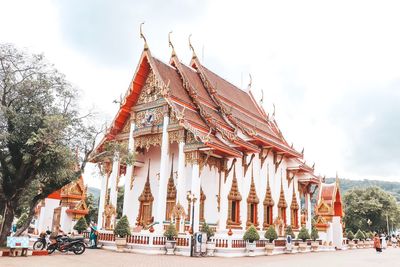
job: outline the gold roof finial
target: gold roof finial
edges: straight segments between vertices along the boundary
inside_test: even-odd
[[[173,48],[172,49],[172,57],[176,56],[175,49],[174,50],[174,45],[172,44],[171,37],[172,32],[171,30],[168,34],[168,37],[169,47]]]
[[[252,85],[252,77],[250,73],[249,74],[249,79],[248,90],[250,90]]]
[[[148,50],[148,46],[147,41],[143,33],[142,25],[146,22],[142,22],[140,25],[140,39],[141,37],[144,41],[144,50]]]
[[[335,181],[337,185],[339,184],[339,180],[338,173],[336,170],[336,180]]]
[[[188,38],[189,42],[189,46],[192,51],[192,59],[198,58],[197,57],[197,56],[195,52],[194,48],[191,42],[191,38],[192,34],[190,34]]]

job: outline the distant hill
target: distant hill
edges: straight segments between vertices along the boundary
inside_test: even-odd
[[[100,189],[92,187],[88,187],[87,192],[88,190],[88,195],[89,193],[93,195],[95,200],[99,199],[100,197]]]
[[[369,179],[359,180],[341,179],[339,180],[340,188],[343,195],[345,192],[354,188],[364,188],[372,186],[377,186],[390,193],[396,198],[399,203],[400,201],[400,182],[393,182],[374,180],[367,180]],[[331,183],[335,181],[335,178],[327,178],[326,181],[327,183]]]

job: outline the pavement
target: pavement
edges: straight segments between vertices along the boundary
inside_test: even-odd
[[[333,267],[356,266],[369,267],[400,266],[400,248],[389,248],[378,254],[374,249],[363,249],[329,252],[305,253],[300,254],[250,257],[232,258],[210,257],[198,258],[194,258],[179,256],[153,255],[148,255],[129,253],[120,253],[98,249],[98,250],[87,249],[83,255],[75,255],[72,253],[64,254],[57,252],[51,256],[29,257],[18,257],[14,258],[6,257],[0,257],[0,267],[18,267],[22,266],[37,267],[55,266],[60,267],[64,266],[73,267],[83,266],[87,267],[94,266],[105,267],[146,266],[179,267],[188,266],[192,267],[203,266],[221,266],[232,267],[236,266],[247,267],[264,266],[273,267],[277,266],[282,267]]]

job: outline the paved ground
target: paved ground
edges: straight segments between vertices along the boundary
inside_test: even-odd
[[[290,255],[266,256],[235,258],[194,258],[178,256],[157,256],[128,253],[118,253],[110,251],[100,250],[87,250],[83,255],[77,256],[73,254],[64,255],[59,253],[49,256],[39,256],[24,258],[18,258],[0,257],[0,267],[7,267],[26,266],[33,267],[55,266],[58,267],[66,266],[71,267],[86,266],[84,267],[97,266],[101,267],[144,266],[180,267],[187,266],[193,267],[200,266],[226,266],[232,267],[236,266],[247,267],[264,266],[273,267],[277,266],[282,267],[340,267],[344,266],[367,267],[378,266],[382,267],[389,266],[400,266],[400,249],[390,248],[378,255],[373,249],[365,249],[346,251],[328,252],[310,253]]]

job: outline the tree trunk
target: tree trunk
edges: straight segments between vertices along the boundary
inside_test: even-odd
[[[35,209],[37,205],[37,201],[35,201],[30,207],[30,208],[27,219],[23,225],[19,228],[17,230],[15,234],[15,236],[20,236],[29,226],[35,213]]]
[[[14,217],[14,211],[7,202],[5,206],[6,211],[5,215],[4,220],[0,234],[0,246],[6,243],[7,236],[9,236],[12,225],[12,224]]]

